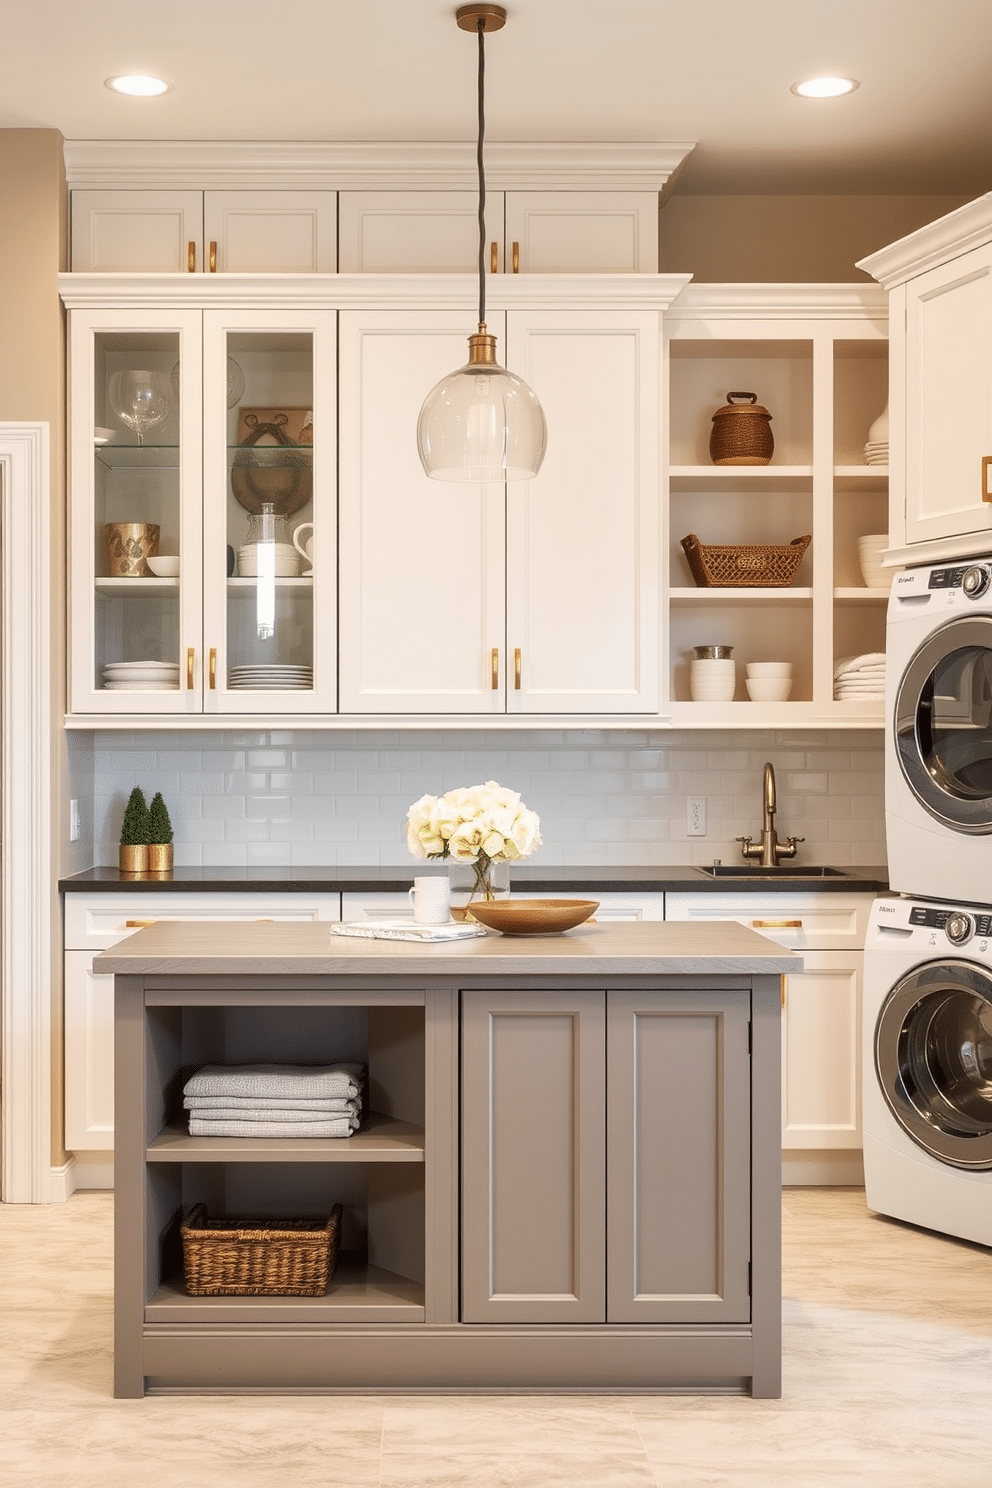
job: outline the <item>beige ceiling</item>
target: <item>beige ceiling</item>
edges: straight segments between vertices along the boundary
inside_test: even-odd
[[[992,188],[992,0],[568,0],[507,0],[508,26],[486,42],[488,138],[504,141],[696,141],[679,186],[682,192],[979,194]],[[58,128],[68,139],[467,140],[475,131],[475,40],[454,25],[454,5],[441,0],[107,0],[19,0],[0,31],[0,128]],[[103,87],[105,77],[124,71],[154,71],[175,85],[164,99],[141,101],[116,97]],[[855,76],[862,86],[848,99],[805,103],[788,91],[797,78],[826,72]]]

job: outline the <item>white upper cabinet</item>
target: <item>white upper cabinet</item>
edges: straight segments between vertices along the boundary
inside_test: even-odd
[[[554,191],[486,191],[486,267],[492,273],[566,272],[655,273],[658,266],[658,192]],[[339,206],[340,221],[339,266],[342,272],[475,272],[478,260],[478,200],[473,191],[341,192]]]
[[[909,564],[988,552],[992,538],[992,192],[860,262],[890,291],[891,357],[890,427],[892,482],[890,545],[896,557]]]
[[[71,260],[73,272],[310,273],[336,271],[336,194],[332,191],[81,190],[71,192]]]
[[[506,310],[487,317],[499,337],[501,359],[535,388],[550,426],[548,452],[534,481],[486,486],[430,481],[420,467],[415,441],[418,408],[434,383],[466,360],[466,315],[454,311],[343,312],[341,318],[341,708],[343,712],[525,713],[642,713],[657,709],[659,374],[660,316],[658,310]]]

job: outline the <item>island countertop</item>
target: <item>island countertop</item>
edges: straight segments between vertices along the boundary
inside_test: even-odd
[[[780,975],[802,970],[802,958],[736,922],[639,922],[587,923],[563,934],[510,936],[494,933],[462,941],[422,944],[406,941],[346,937],[332,933],[327,923],[162,922],[143,928],[94,959],[94,973],[119,975],[318,976],[362,975],[475,977],[517,975],[555,976],[746,975]]]

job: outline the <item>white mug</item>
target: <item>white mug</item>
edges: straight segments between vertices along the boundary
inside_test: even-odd
[[[414,921],[423,924],[447,924],[450,919],[450,880],[445,876],[421,876],[414,879],[413,886],[408,892],[414,907]]]
[[[294,546],[310,565],[309,570],[303,570],[303,576],[311,576],[313,572],[313,522],[304,522],[297,527],[292,534]],[[301,545],[300,535],[309,529],[310,536],[303,540]]]

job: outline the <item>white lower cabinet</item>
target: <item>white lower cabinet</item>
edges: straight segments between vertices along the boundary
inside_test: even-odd
[[[337,920],[340,916],[340,894],[144,893],[129,894],[69,894],[65,896],[64,1031],[65,1149],[72,1153],[112,1153],[114,1146],[114,978],[93,973],[93,956],[143,927],[158,920],[203,921],[292,921]]]
[[[802,954],[805,969],[782,979],[782,1136],[784,1181],[803,1184],[859,1182],[861,1137],[860,1024],[863,947],[871,895],[770,893],[666,894],[666,920],[735,920]]]

